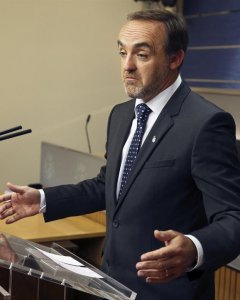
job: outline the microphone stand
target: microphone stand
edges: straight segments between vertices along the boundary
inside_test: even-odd
[[[22,135],[27,134],[32,132],[32,130],[30,129],[20,131],[16,132],[13,131],[21,130],[22,128],[22,126],[20,125],[18,126],[4,130],[0,132],[0,141],[1,141],[12,138]]]
[[[87,142],[90,155],[91,153],[91,149],[89,136],[88,131],[88,124],[91,118],[91,117],[90,113],[87,117],[85,126],[85,130],[87,139]]]

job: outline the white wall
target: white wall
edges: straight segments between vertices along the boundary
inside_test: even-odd
[[[0,190],[4,190],[6,181],[11,181],[18,184],[26,184],[39,181],[40,151],[41,141],[46,141],[83,151],[88,151],[84,128],[86,118],[89,112],[92,116],[89,126],[89,133],[92,145],[92,152],[100,154],[104,153],[106,122],[109,111],[114,104],[126,99],[120,79],[118,51],[116,42],[119,29],[126,19],[126,15],[130,12],[141,8],[141,4],[132,0],[0,0],[0,88],[1,110],[0,131],[21,124],[25,128],[30,128],[34,131],[28,135],[1,142],[0,149]]]

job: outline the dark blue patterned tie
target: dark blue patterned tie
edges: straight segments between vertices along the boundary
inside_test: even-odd
[[[136,109],[137,115],[137,127],[132,140],[128,153],[124,167],[120,188],[119,195],[120,196],[125,185],[127,181],[128,176],[132,168],[132,166],[136,158],[138,153],[141,146],[142,138],[144,133],[147,120],[151,110],[146,104],[142,103],[142,104],[137,105]]]

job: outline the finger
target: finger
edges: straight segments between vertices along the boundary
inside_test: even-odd
[[[10,209],[12,206],[11,201],[7,200],[9,201],[7,201],[3,203],[5,204],[1,205],[0,210],[0,218],[2,218],[2,217],[6,211]]]
[[[154,270],[144,270],[138,271],[137,275],[140,277],[145,278],[146,278],[146,282],[153,282],[151,283],[158,282],[164,282],[174,279],[172,278],[176,278],[175,273],[173,269],[165,269],[160,271]]]
[[[23,194],[25,190],[25,188],[26,187],[22,186],[15,185],[11,183],[7,183],[7,187],[12,191],[16,193],[18,193]]]
[[[23,218],[22,216],[18,214],[15,214],[11,216],[11,217],[7,219],[5,223],[7,224],[11,224]]]
[[[162,231],[158,230],[155,230],[154,233],[155,238],[163,242],[166,242],[168,244],[170,240],[171,240],[176,237],[176,236],[180,234],[179,233],[175,231],[171,230]]]
[[[146,277],[146,282],[149,283],[165,283],[170,281],[176,278],[177,277],[174,272],[174,271],[166,269],[164,273],[163,273],[159,276],[150,276]]]
[[[147,279],[146,277],[146,282],[149,283],[165,283],[171,280],[167,278],[152,277],[148,277]]]
[[[164,277],[165,279],[166,274],[165,270],[147,269],[149,270],[139,270],[137,273],[138,276],[141,277],[146,277],[144,278],[153,277],[158,277],[163,279]]]
[[[170,281],[179,277],[179,274],[177,274],[173,271],[169,270],[167,270],[165,274],[160,277],[156,277],[152,276],[146,278],[146,282],[149,283],[165,283]]]
[[[11,206],[10,208],[5,210],[5,211],[1,213],[1,219],[4,219],[8,217],[13,215],[14,213],[15,215],[15,212],[12,208]]]
[[[169,246],[166,246],[159,249],[149,252],[145,253],[142,255],[141,256],[141,261],[159,260],[160,260],[163,262],[172,258],[175,254],[175,250],[173,247]]]
[[[0,196],[0,203],[11,200],[12,193],[11,195],[11,193],[7,193]]]
[[[136,269],[139,271],[153,270],[161,272],[166,272],[166,270],[169,270],[174,271],[176,269],[176,265],[173,263],[172,262],[168,263],[164,263],[156,262],[157,261],[151,262],[152,261],[148,262],[140,262],[136,264]]]
[[[148,269],[155,269],[162,270],[166,269],[171,268],[175,265],[170,262],[172,261],[165,261],[167,262],[160,260],[155,260],[153,261],[145,261],[139,262],[136,264],[136,268],[137,270]]]
[[[164,276],[166,277],[147,277],[146,280],[147,283],[166,283],[170,281],[176,277],[172,277],[168,276],[169,277]]]

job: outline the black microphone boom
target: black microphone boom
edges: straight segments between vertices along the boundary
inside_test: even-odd
[[[16,137],[22,135],[27,134],[32,132],[32,130],[30,129],[25,130],[16,132],[15,133],[11,133],[17,130],[23,129],[22,128],[22,126],[17,126],[15,127],[1,131],[0,134],[0,141]]]
[[[89,136],[88,131],[88,124],[91,118],[91,117],[90,113],[87,117],[85,127],[86,136],[88,145],[89,152],[91,155],[91,149]]]

